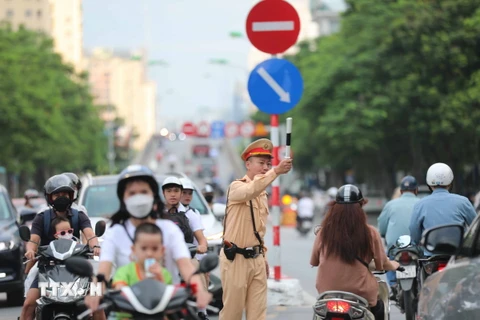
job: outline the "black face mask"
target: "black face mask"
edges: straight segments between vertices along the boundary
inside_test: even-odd
[[[211,203],[213,199],[213,195],[206,195],[205,198],[208,203]]]
[[[69,197],[68,197],[63,196],[58,198],[53,201],[52,205],[55,210],[59,212],[65,212],[71,206],[72,202]]]

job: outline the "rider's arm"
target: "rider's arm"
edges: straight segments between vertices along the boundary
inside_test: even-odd
[[[96,236],[92,228],[90,220],[87,215],[83,212],[80,211],[78,212],[79,216],[79,226],[82,232],[85,236],[85,240],[87,241],[91,239],[88,244],[89,244],[90,248],[92,248],[95,246],[99,246],[98,238]]]
[[[310,265],[313,266],[318,266],[320,262],[320,252],[321,240],[320,238],[321,230],[316,236],[312,251],[310,261]]]
[[[102,244],[102,248],[99,259],[100,260],[98,272],[104,275],[107,280],[109,280],[111,275],[112,267],[113,263],[115,262],[116,252],[115,232],[115,228],[109,228],[105,233]]]
[[[176,259],[177,266],[182,277],[186,282],[188,278],[189,280],[190,278],[190,283],[195,284],[196,284],[197,290],[198,291],[205,291],[204,286],[203,288],[202,282],[201,275],[196,274],[198,275],[191,276],[197,271],[192,262],[190,258],[182,258],[177,260]]]
[[[230,185],[230,189],[228,197],[228,201],[233,202],[245,202],[253,199],[259,196],[278,176],[275,172],[274,169],[270,169],[266,174],[262,174],[256,175],[252,181],[248,182],[239,181],[235,181]]]

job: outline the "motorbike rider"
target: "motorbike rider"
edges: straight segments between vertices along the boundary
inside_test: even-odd
[[[197,249],[198,253],[203,254],[207,252],[208,244],[203,232],[204,228],[200,216],[192,210],[187,210],[180,202],[183,196],[184,192],[188,194],[193,191],[193,187],[187,183],[187,187],[192,190],[185,190],[180,179],[172,176],[165,178],[162,184],[162,191],[165,198],[166,205],[162,218],[174,221],[184,233],[185,243],[198,244]],[[206,314],[207,313],[205,308],[199,308],[198,316],[202,319],[207,319]],[[208,286],[205,277],[202,277],[202,284],[205,290],[208,291]],[[192,261],[195,267],[199,266],[199,261],[195,257]]]
[[[202,193],[209,206],[212,211],[213,209],[214,189],[210,184],[206,184],[202,190]]]
[[[30,203],[30,199],[36,199],[40,197],[38,191],[34,189],[28,189],[24,192],[24,196],[25,202],[24,207],[29,208],[34,208],[34,206]]]
[[[396,270],[399,266],[398,262],[389,260],[385,253],[379,233],[374,227],[367,224],[367,217],[362,207],[367,203],[359,189],[355,185],[348,184],[341,187],[337,192],[336,199],[329,204],[329,209],[315,240],[311,255],[310,264],[318,267],[316,282],[316,288],[319,293],[332,290],[347,291],[363,297],[367,300],[376,320],[384,320],[384,302],[378,299],[378,284],[376,279],[369,269],[369,263],[374,260],[376,270]]]
[[[100,249],[97,239],[93,230],[89,219],[84,213],[71,208],[74,197],[75,187],[71,179],[67,175],[60,174],[50,178],[45,182],[44,192],[47,203],[51,207],[36,215],[31,228],[31,237],[29,242],[27,243],[25,257],[30,261],[26,268],[25,272],[35,272],[35,268],[32,268],[35,255],[38,246],[48,245],[52,241],[56,239],[52,228],[52,221],[58,216],[67,217],[74,229],[74,234],[78,239],[80,230],[85,234],[88,239],[92,239],[89,245],[93,250],[95,255],[99,255]],[[38,288],[38,275],[33,281],[26,295],[20,318],[22,320],[30,320],[34,318],[36,304],[36,300],[40,298],[40,292]]]
[[[400,187],[401,196],[388,202],[383,209],[377,220],[378,222],[378,229],[381,236],[385,238],[387,246],[387,250],[393,246],[394,246],[398,238],[403,235],[410,235],[409,226],[414,205],[420,200],[417,198],[418,190],[418,184],[416,179],[412,176],[406,176],[401,180]],[[396,273],[390,270],[387,274],[387,278],[392,291],[391,299],[396,299]]]
[[[313,199],[312,199],[305,191],[300,193],[300,198],[297,205],[297,227],[300,228],[302,224],[303,221],[313,221],[315,206]]]
[[[190,206],[190,204],[193,198],[194,187],[190,180],[181,177],[180,181],[183,187],[181,199],[180,203],[185,209],[189,221],[193,221],[192,220],[190,212],[194,213],[200,218],[199,223],[202,224],[202,228],[194,232],[194,227],[190,222],[195,237],[194,244],[198,246],[202,243],[208,248],[208,243],[203,233],[204,228],[201,220],[201,216],[200,212],[196,209]],[[206,254],[204,253],[197,253],[195,257],[196,260],[201,261]],[[205,284],[208,284],[210,280],[209,273],[205,273]],[[206,310],[198,310],[206,314],[207,314]]]
[[[454,175],[452,170],[447,164],[441,163],[435,163],[428,169],[426,177],[426,182],[432,192],[431,195],[422,199],[415,204],[409,226],[410,234],[412,241],[417,244],[420,243],[423,231],[439,225],[453,223],[458,223],[463,224],[466,228],[470,225],[476,216],[473,206],[467,198],[459,195],[450,193],[453,185]],[[429,256],[432,254],[425,250],[424,254]]]
[[[172,275],[173,284],[180,284],[179,272],[184,279],[191,279],[192,283],[197,284],[197,308],[205,308],[208,304],[211,297],[200,284],[201,280],[199,275],[191,276],[197,270],[192,263],[189,251],[184,240],[184,236],[180,229],[171,221],[159,218],[164,206],[160,198],[158,184],[153,173],[149,168],[139,165],[130,165],[121,172],[117,185],[117,195],[120,202],[120,209],[111,218],[112,223],[105,233],[98,270],[98,274],[103,274],[107,280],[111,277],[113,264],[118,268],[131,263],[131,248],[136,227],[145,222],[155,223],[162,230],[165,250],[164,266]],[[93,311],[97,310],[101,298],[86,296],[85,301],[86,305]],[[93,314],[106,316],[103,311],[97,311]]]

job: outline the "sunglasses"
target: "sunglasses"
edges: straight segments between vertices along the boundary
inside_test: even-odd
[[[58,235],[65,236],[68,232],[68,234],[72,234],[74,230],[72,229],[74,228],[70,228],[70,229],[57,232],[56,235]]]

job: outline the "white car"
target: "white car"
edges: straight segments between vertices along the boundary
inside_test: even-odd
[[[97,221],[103,220],[107,222],[107,229],[110,224],[109,219],[111,215],[118,211],[120,204],[116,192],[116,188],[119,175],[113,175],[97,176],[87,175],[82,178],[82,189],[77,203],[86,207],[87,211],[93,227]],[[209,208],[205,199],[195,183],[191,206],[199,211],[201,215],[203,225],[205,229],[204,233],[207,239],[209,246],[209,251],[219,253],[222,245],[223,227]],[[166,177],[165,175],[156,175],[157,181],[160,185]],[[181,174],[177,174],[177,178],[188,178]],[[159,195],[163,200],[163,194]],[[102,241],[102,237],[98,240]]]

